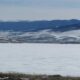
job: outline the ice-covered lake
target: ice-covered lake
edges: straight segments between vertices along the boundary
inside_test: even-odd
[[[41,74],[54,74],[69,75],[80,76],[80,45],[74,44],[10,44],[6,43],[8,44],[0,44],[0,72],[10,72],[10,71],[14,72],[18,72],[29,73],[34,74],[32,73],[38,74],[36,73]]]

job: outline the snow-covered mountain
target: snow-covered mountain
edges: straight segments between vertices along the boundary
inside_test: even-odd
[[[0,22],[0,42],[7,43],[11,42],[14,43],[80,43],[80,20],[54,20],[50,21],[27,21],[11,22]]]
[[[11,42],[16,43],[16,42],[20,43],[24,43],[28,42],[33,43],[31,42],[39,43],[37,42],[42,43],[80,43],[80,30],[75,30],[63,32],[55,32],[51,30],[39,30],[41,31],[33,32],[17,32],[7,31],[9,32],[5,31],[6,32],[1,31],[0,34],[0,42]]]

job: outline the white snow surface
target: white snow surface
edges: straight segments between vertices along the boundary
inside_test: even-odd
[[[30,74],[54,74],[52,75],[57,74],[65,75],[69,76],[67,75],[71,76],[80,76],[80,45],[78,44],[31,44],[33,43],[29,44],[28,43],[24,44],[17,44],[3,43],[5,44],[0,44],[0,72],[20,72]]]

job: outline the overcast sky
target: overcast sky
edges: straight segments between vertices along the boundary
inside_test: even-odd
[[[59,19],[80,19],[80,0],[0,0],[0,20],[44,20],[42,19],[46,20]]]

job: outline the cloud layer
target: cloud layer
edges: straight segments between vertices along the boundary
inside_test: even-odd
[[[80,7],[80,0],[0,0],[0,5],[10,5],[23,6],[27,6],[32,7],[30,6],[35,7],[64,7],[73,8],[71,7],[76,8]]]
[[[70,19],[74,18],[79,19],[80,17],[80,0],[0,0],[0,19],[3,20],[26,20],[24,19],[29,20],[36,20],[47,19],[51,20],[49,19]]]

